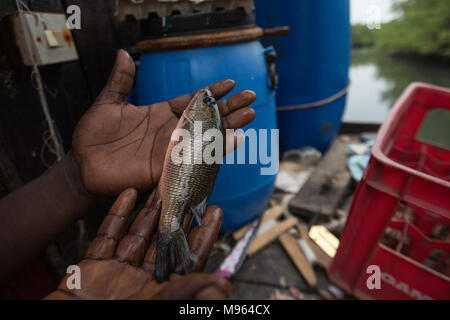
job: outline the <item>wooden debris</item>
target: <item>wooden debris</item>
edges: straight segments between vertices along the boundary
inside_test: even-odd
[[[335,256],[337,249],[339,245],[339,240],[327,229],[321,225],[315,225],[310,228],[309,232],[309,236],[326,254],[332,258]]]
[[[296,266],[299,271],[305,279],[309,286],[313,288],[317,286],[317,280],[314,271],[313,266],[309,262],[302,250],[299,244],[295,238],[284,232],[279,238],[282,245]]]
[[[327,270],[332,260],[328,255],[309,238],[307,225],[303,222],[299,222],[298,227],[300,233],[302,238],[308,245],[314,253],[316,259],[316,263],[323,268]]]
[[[328,290],[324,289],[319,289],[318,292],[321,297],[325,300],[337,300]]]
[[[270,221],[268,220],[277,219],[283,213],[283,209],[281,206],[277,205],[265,211],[261,223],[261,228],[264,223]],[[233,235],[234,240],[236,241],[240,239],[244,236],[251,224],[251,223],[234,232]]]
[[[335,213],[338,206],[343,199],[351,182],[351,176],[347,169],[348,143],[339,136],[334,142],[331,147],[305,184],[291,201],[289,206],[292,213],[310,218],[316,214],[320,217],[326,220],[330,219]]]
[[[280,236],[283,233],[296,225],[298,221],[295,217],[291,217],[276,224],[276,226],[265,232],[261,235],[257,236],[253,242],[250,246],[248,250],[248,255],[251,256],[272,242]]]

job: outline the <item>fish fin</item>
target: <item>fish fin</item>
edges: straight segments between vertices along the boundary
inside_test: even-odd
[[[158,234],[156,255],[154,276],[155,280],[159,283],[167,281],[171,273],[174,272],[178,274],[185,274],[191,272],[193,265],[193,258],[184,233],[181,228],[176,231],[169,234],[161,233]]]
[[[202,225],[202,221],[203,215],[205,211],[207,204],[207,197],[205,197],[204,200],[195,207],[191,209],[192,213],[194,216],[196,220],[198,225],[200,226]]]

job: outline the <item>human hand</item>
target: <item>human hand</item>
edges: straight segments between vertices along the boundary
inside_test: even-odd
[[[136,201],[137,193],[136,189],[127,189],[120,194],[102,223],[97,235],[87,251],[85,259],[79,263],[81,279],[81,289],[69,289],[67,285],[68,275],[61,282],[57,290],[49,295],[46,299],[191,299],[225,299],[231,294],[231,287],[228,281],[215,275],[200,273],[194,273],[183,276],[172,274],[169,281],[159,284],[153,279],[156,243],[156,233],[159,215],[157,211],[148,209],[152,200],[152,195],[145,206],[139,213],[127,232],[127,221]],[[202,271],[220,228],[222,217],[222,210],[217,207],[209,207],[205,213],[202,227],[195,226],[190,232],[187,238],[194,260],[193,272]],[[186,233],[190,225],[193,215],[187,215],[183,226]]]
[[[115,66],[105,87],[94,103],[78,123],[73,136],[73,156],[79,168],[82,184],[88,193],[96,195],[116,195],[123,190],[129,187],[135,188],[141,191],[148,190],[155,187],[159,181],[168,144],[172,133],[178,123],[178,119],[192,98],[193,94],[180,97],[148,106],[136,107],[126,101],[133,84],[135,72],[135,66],[131,57],[122,49],[118,54]],[[244,90],[218,103],[226,129],[235,129],[243,127],[254,119],[255,111],[247,106],[256,100],[254,91]],[[233,80],[223,80],[208,86],[217,100],[226,95],[234,88],[235,84]]]

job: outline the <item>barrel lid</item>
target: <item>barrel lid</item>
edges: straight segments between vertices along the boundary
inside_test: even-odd
[[[153,52],[170,51],[188,49],[213,47],[223,45],[240,43],[254,41],[260,39],[264,34],[264,30],[259,27],[251,27],[253,28],[248,28],[233,30],[229,30],[187,35],[179,36],[174,36],[144,40],[137,43],[137,48],[146,52]]]

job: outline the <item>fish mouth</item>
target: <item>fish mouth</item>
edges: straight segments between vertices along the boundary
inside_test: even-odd
[[[209,106],[213,106],[217,104],[217,102],[212,93],[209,89],[204,89],[202,90],[203,98],[203,103],[204,103]]]

